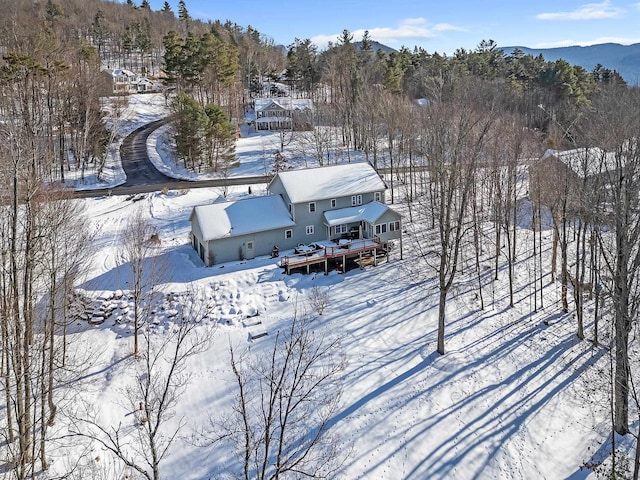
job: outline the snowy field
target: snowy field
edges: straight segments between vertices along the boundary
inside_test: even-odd
[[[414,236],[422,234],[418,225],[407,225],[403,260],[395,250],[388,263],[342,273],[285,275],[274,259],[264,257],[205,268],[188,241],[189,215],[194,206],[213,201],[220,194],[214,188],[148,194],[139,202],[116,196],[82,200],[95,238],[91,270],[80,287],[107,320],[97,326],[78,319],[71,337],[71,348],[81,353],[86,370],[74,387],[74,405],[93,405],[103,425],[122,426],[131,439],[136,434],[136,416],[121,394],[135,380],[136,360],[132,358],[131,300],[127,295],[127,266],[123,262],[118,238],[130,216],[142,208],[162,240],[154,254],[168,265],[152,328],[159,337],[169,330],[176,304],[185,292],[196,292],[211,309],[200,328],[215,331],[210,349],[190,360],[191,381],[177,404],[171,424],[184,420],[185,426],[160,468],[164,479],[218,479],[238,466],[233,452],[219,446],[195,446],[191,434],[230,411],[235,393],[228,352],[230,344],[253,355],[270,349],[277,331],[284,327],[315,286],[327,290],[330,301],[324,313],[313,321],[318,335],[339,339],[348,362],[342,378],[343,392],[340,411],[331,419],[329,432],[339,439],[347,457],[337,479],[597,479],[594,471],[580,468],[608,456],[609,415],[606,382],[609,365],[607,351],[577,339],[575,319],[559,314],[560,287],[545,276],[544,307],[534,311],[531,296],[531,230],[520,229],[514,308],[509,307],[506,270],[493,282],[490,259],[484,259],[484,310],[480,310],[476,275],[470,263],[454,285],[448,306],[446,356],[436,354],[438,293],[436,274],[416,259]],[[277,148],[277,135],[260,135],[239,139],[237,153],[242,174],[264,173],[264,150]],[[119,472],[109,454],[95,442],[89,443],[82,462],[99,474]],[[64,471],[72,460],[63,448],[53,464],[54,471]],[[589,300],[585,306],[586,333],[591,336],[593,304]],[[544,232],[545,269],[550,263],[551,233]],[[231,199],[243,196],[246,187],[231,189]],[[252,341],[256,328],[269,334]],[[56,434],[63,436],[67,425],[60,421]],[[406,206],[395,205],[404,215]],[[254,186],[255,195],[265,186]]]

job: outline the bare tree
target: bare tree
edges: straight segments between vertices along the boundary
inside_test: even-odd
[[[307,301],[309,305],[318,315],[322,315],[324,311],[329,304],[331,299],[328,288],[323,288],[315,284],[307,294]]]
[[[151,239],[155,232],[149,219],[140,207],[128,221],[122,233],[122,258],[128,265],[129,273],[127,282],[133,298],[134,343],[133,354],[137,356],[139,352],[138,339],[139,328],[146,314],[143,309],[149,306],[149,301],[165,270],[158,256],[153,256],[155,246]]]
[[[235,376],[237,388],[235,406],[231,417],[217,422],[214,430],[218,441],[231,442],[241,459],[242,479],[330,478],[345,458],[336,440],[329,435],[328,428],[340,404],[339,374],[345,369],[345,361],[340,352],[340,340],[317,336],[312,330],[307,317],[299,318],[296,313],[285,331],[278,332],[270,352],[250,360],[248,350],[240,355],[230,346],[231,367]]]
[[[485,153],[485,148],[491,132],[492,114],[461,103],[459,104],[443,104],[431,107],[423,125],[423,135],[428,136],[425,146],[429,164],[429,179],[433,186],[433,193],[429,198],[431,205],[424,208],[426,222],[429,212],[434,217],[430,220],[437,229],[436,238],[431,242],[426,238],[417,242],[421,257],[438,273],[439,295],[438,334],[437,351],[444,355],[445,316],[447,297],[458,271],[458,262],[466,230],[472,226],[468,224],[468,209],[476,176],[476,165]]]
[[[604,93],[595,103],[591,118],[585,119],[586,130],[590,135],[590,140],[609,153],[603,160],[601,167],[603,173],[601,190],[603,197],[601,217],[607,219],[613,231],[609,233],[605,228],[598,229],[598,241],[603,261],[603,266],[612,280],[609,286],[614,308],[615,354],[614,397],[614,429],[618,434],[629,433],[629,336],[633,320],[637,315],[640,304],[639,272],[640,268],[640,196],[640,142],[637,132],[640,127],[637,113],[640,106],[640,97],[637,91],[617,88]]]
[[[175,417],[175,409],[191,379],[191,374],[188,363],[191,358],[204,352],[209,348],[215,331],[213,326],[200,322],[206,317],[207,309],[205,301],[196,297],[194,293],[190,292],[169,299],[168,309],[176,312],[163,331],[156,331],[149,325],[142,329],[143,344],[142,359],[132,365],[134,373],[131,384],[122,390],[123,408],[130,412],[137,427],[132,432],[129,425],[106,426],[91,405],[84,406],[85,411],[75,414],[71,428],[72,435],[87,438],[97,442],[126,466],[149,480],[160,480],[160,465],[186,425],[184,417],[179,419],[176,426],[171,426],[170,421]]]
[[[517,222],[518,198],[522,193],[522,186],[519,181],[520,163],[523,158],[533,156],[533,150],[534,142],[530,131],[522,127],[523,123],[518,117],[503,114],[499,121],[498,127],[502,134],[493,138],[492,144],[491,155],[493,162],[493,199],[496,237],[495,278],[498,279],[499,259],[502,252],[506,255],[509,286],[509,305],[514,307],[514,296],[515,268],[517,245]],[[502,247],[503,239],[506,243],[506,252]]]

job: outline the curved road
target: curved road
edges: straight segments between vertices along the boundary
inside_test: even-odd
[[[159,191],[166,187],[170,189],[216,187],[235,185],[248,185],[269,182],[269,176],[231,177],[220,179],[195,181],[181,180],[169,177],[157,170],[148,157],[146,145],[149,135],[158,128],[172,121],[174,117],[170,116],[142,126],[135,130],[124,139],[120,148],[121,163],[127,178],[124,184],[113,188],[75,191],[75,195],[81,198],[98,197],[106,195],[129,195]]]

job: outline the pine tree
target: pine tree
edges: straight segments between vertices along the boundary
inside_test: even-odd
[[[208,104],[204,110],[207,117],[207,125],[205,133],[205,137],[207,141],[207,146],[208,166],[216,172],[227,167],[229,162],[233,159],[235,146],[235,128],[224,111],[219,106],[212,104]]]
[[[169,1],[164,1],[164,3],[161,12],[162,12],[166,14],[170,14],[169,13],[173,14],[173,12],[169,3],[167,2]]]
[[[176,154],[184,163],[185,168],[193,170],[199,169],[203,151],[203,134],[207,124],[208,120],[202,108],[195,100],[185,93],[179,93],[174,100],[172,106],[177,115],[177,120],[174,124],[174,136],[176,147]]]
[[[180,0],[178,3],[178,17],[180,20],[187,21],[191,19],[190,15],[187,8],[186,4],[184,0]]]
[[[48,0],[46,6],[46,17],[48,21],[52,21],[60,17],[64,17],[64,12],[62,6],[58,3],[53,2],[52,0]]]

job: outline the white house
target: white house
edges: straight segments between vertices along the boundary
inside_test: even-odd
[[[105,73],[111,81],[112,89],[112,94],[120,94],[137,93],[139,77],[132,71],[124,69],[113,69],[111,70],[105,70]]]
[[[313,109],[313,102],[309,99],[296,99],[288,97],[283,97],[279,98],[258,98],[254,100],[254,105],[256,116],[255,124],[257,130],[288,130],[307,129],[311,128],[310,114]]]

